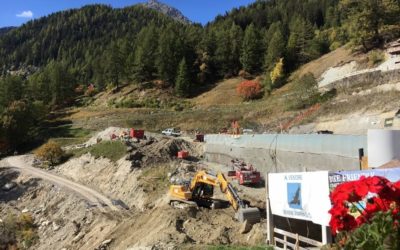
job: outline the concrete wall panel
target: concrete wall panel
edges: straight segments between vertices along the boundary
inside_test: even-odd
[[[252,164],[264,173],[271,172],[287,172],[321,170],[348,170],[359,169],[358,153],[358,149],[363,147],[366,153],[367,144],[365,136],[325,135],[319,135],[315,134],[309,135],[243,135],[239,138],[234,138],[229,135],[206,135],[205,156],[207,160],[223,164],[228,164],[232,158],[238,158]]]

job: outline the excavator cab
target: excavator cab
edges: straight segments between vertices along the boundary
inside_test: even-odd
[[[209,199],[213,197],[214,193],[214,186],[204,183],[200,183],[196,185],[192,193],[192,198],[196,198],[194,199],[200,198],[205,199],[203,198]]]

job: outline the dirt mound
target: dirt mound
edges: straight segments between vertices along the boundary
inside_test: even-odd
[[[115,232],[109,237],[111,238],[131,228],[136,228],[135,233],[130,235],[123,240],[115,241],[112,247],[116,249],[134,249],[147,247],[150,249],[181,249],[185,246],[191,246],[191,250],[196,244],[201,250],[203,245],[217,245],[221,244],[244,245],[262,244],[264,239],[263,228],[260,224],[255,225],[249,233],[245,234],[240,233],[241,224],[233,219],[234,212],[232,208],[213,210],[202,208],[191,208],[179,209],[164,205],[136,216],[127,222],[121,224]]]
[[[87,146],[91,146],[95,144],[99,141],[107,141],[111,140],[111,137],[114,133],[114,135],[118,136],[124,133],[124,132],[127,133],[130,131],[126,128],[114,127],[110,127],[98,133],[89,139],[85,144]]]
[[[183,150],[189,152],[189,156],[193,159],[197,159],[201,156],[201,152],[191,143],[182,139],[177,139],[173,138],[163,137],[162,139],[156,140],[152,143],[148,145],[143,146],[140,150],[145,156],[143,161],[148,165],[159,163],[167,162],[176,159],[178,152]]]

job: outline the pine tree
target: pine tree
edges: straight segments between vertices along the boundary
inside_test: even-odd
[[[246,29],[243,42],[241,55],[240,59],[242,66],[244,70],[250,73],[255,73],[260,71],[260,68],[262,60],[262,56],[260,56],[261,50],[261,43],[258,32],[256,30],[253,24],[250,24]]]
[[[0,78],[0,107],[5,107],[15,100],[19,100],[22,98],[23,94],[23,82],[21,78],[20,77],[12,76],[8,76],[4,78]]]
[[[397,24],[400,20],[400,2],[396,0],[340,0],[340,7],[346,12],[347,16],[346,25],[348,29],[348,32],[354,45],[362,45],[365,51],[382,43],[383,39],[380,33],[381,27],[386,24]]]
[[[297,16],[292,19],[290,26],[290,35],[288,40],[287,49],[287,65],[290,65],[293,70],[297,65],[305,63],[312,59],[315,55],[312,45],[313,40],[314,36],[314,31],[313,27],[310,22],[301,17]]]
[[[265,58],[265,62],[264,64],[267,69],[271,68],[278,59],[284,55],[285,51],[285,43],[284,38],[280,30],[276,30],[276,31],[273,35],[269,44]]]
[[[157,71],[155,62],[157,57],[156,57],[158,41],[158,32],[154,24],[151,25],[142,29],[138,36],[137,41],[135,48],[135,55],[133,71],[133,76],[136,81],[140,82],[149,80],[153,79],[153,78]]]
[[[164,81],[168,83],[172,84],[176,78],[176,74],[179,63],[179,58],[183,57],[183,43],[179,37],[178,31],[174,27],[172,24],[163,29],[159,37],[158,45],[157,64],[157,68],[158,76]]]
[[[111,47],[109,51],[109,76],[111,80],[113,85],[118,89],[121,78],[125,71],[125,68],[123,56],[119,45],[117,42],[111,43]]]
[[[283,28],[282,29],[282,25],[280,21],[279,21],[271,24],[268,29],[265,33],[263,39],[264,46],[265,50],[268,50],[269,45],[275,33],[279,30],[282,32]]]
[[[191,89],[191,84],[189,72],[186,62],[186,58],[183,58],[180,63],[178,69],[176,81],[175,86],[175,91],[178,96],[184,97],[188,97],[190,93]]]
[[[239,71],[241,67],[240,60],[241,47],[243,42],[243,32],[241,28],[233,22],[232,25],[229,31],[229,39],[231,42],[231,47],[230,56],[229,58],[231,71],[233,75],[236,75]]]
[[[197,65],[199,69],[197,76],[197,81],[202,84],[208,84],[212,83],[215,79],[216,71],[215,52],[216,44],[216,40],[215,35],[213,31],[207,31],[203,33],[203,37],[198,46],[197,51]]]

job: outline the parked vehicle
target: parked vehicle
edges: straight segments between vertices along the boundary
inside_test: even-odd
[[[164,130],[163,129],[162,134],[169,136],[174,136],[176,137],[181,136],[181,132],[178,130],[174,128],[168,128]]]

